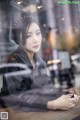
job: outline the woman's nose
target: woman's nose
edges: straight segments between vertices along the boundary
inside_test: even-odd
[[[34,38],[34,42],[37,42],[38,40],[38,39],[36,35],[33,35]]]

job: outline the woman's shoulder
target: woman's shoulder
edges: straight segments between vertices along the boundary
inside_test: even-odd
[[[19,48],[17,48],[17,50],[12,53],[9,57],[8,59],[8,63],[20,62],[21,64],[23,61],[25,56],[24,53],[23,48],[22,50],[19,46]]]

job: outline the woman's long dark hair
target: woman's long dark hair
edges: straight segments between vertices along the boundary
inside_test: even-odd
[[[34,22],[39,25],[39,24],[31,15],[31,14],[22,13],[22,18],[19,22],[21,23],[21,25],[19,29],[17,27],[16,29],[16,24],[13,30],[14,38],[13,38],[16,43],[22,46],[25,44],[26,39],[26,35],[31,24]],[[18,23],[17,22],[17,24],[18,24]],[[40,29],[41,29],[41,28],[40,27]]]
[[[26,18],[24,18],[22,22],[22,29],[21,33],[22,31],[21,35],[22,33],[21,42],[22,40],[21,44],[24,45],[26,40],[26,35],[31,24],[34,22],[38,24],[35,20],[30,17]]]

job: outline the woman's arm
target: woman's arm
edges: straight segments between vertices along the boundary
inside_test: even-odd
[[[30,91],[23,92],[19,94],[13,94],[8,96],[2,97],[2,99],[6,105],[8,107],[12,107],[19,110],[24,111],[38,111],[53,110],[61,109],[63,110],[67,110],[75,106],[75,104],[76,100],[73,98],[72,98],[68,95],[63,95],[60,97],[56,99],[55,100],[54,97],[53,95],[53,98],[49,96],[48,94],[48,96],[44,95],[46,96],[42,95],[38,95],[36,92],[37,88],[34,92],[34,89],[33,91],[29,90]],[[54,99],[53,101],[52,99],[53,99]],[[38,91],[39,93],[39,90]]]

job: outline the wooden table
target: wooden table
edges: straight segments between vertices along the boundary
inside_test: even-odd
[[[15,111],[9,108],[5,109],[0,109],[0,112],[6,112],[4,111],[8,112],[9,116],[9,119],[7,120],[71,120],[77,116],[80,115],[80,101],[75,107],[67,111],[62,111],[58,110],[60,111],[56,111],[42,112],[27,112],[29,113],[25,112],[21,112]]]
[[[0,109],[0,112],[8,112],[9,118],[8,120],[71,120],[79,115],[80,115],[80,100],[77,105],[73,108],[67,111],[63,111],[59,110],[55,111],[43,112],[21,112],[15,111],[10,108],[2,109]],[[75,88],[77,89],[73,88],[70,90],[72,92],[73,90],[75,94],[76,92],[79,96],[80,94],[80,86],[79,88]]]

